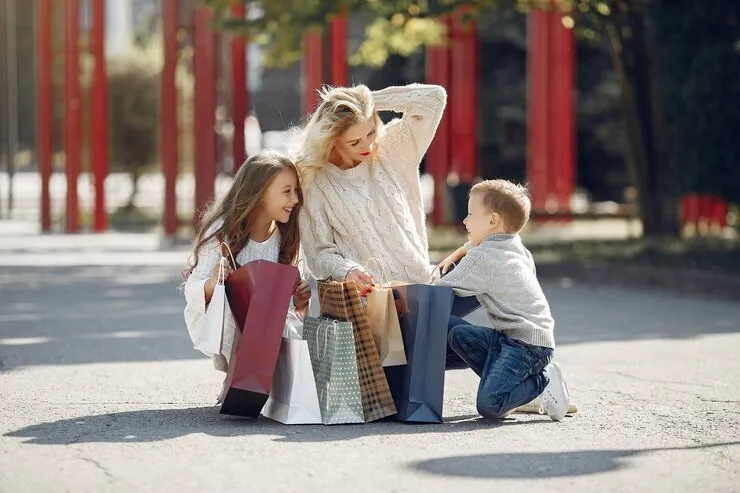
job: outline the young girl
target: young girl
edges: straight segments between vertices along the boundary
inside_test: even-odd
[[[255,260],[265,260],[299,267],[300,235],[298,225],[298,215],[302,200],[296,167],[286,156],[272,152],[262,152],[249,158],[238,171],[228,192],[220,202],[214,202],[203,215],[189,267],[185,272],[184,294],[186,298],[185,319],[188,330],[192,334],[198,331],[208,304],[218,281],[220,260],[225,256],[225,277],[234,269]],[[221,354],[213,355],[214,368],[227,372],[236,326],[235,320],[230,312],[225,315],[222,349]],[[303,279],[296,289],[286,323],[301,323],[296,312],[302,316],[308,306],[311,293],[307,282]],[[229,250],[233,253],[237,266],[230,265]]]

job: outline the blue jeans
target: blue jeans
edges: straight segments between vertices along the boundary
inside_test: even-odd
[[[500,419],[516,408],[531,401],[542,393],[550,381],[544,369],[553,357],[553,349],[535,346],[508,337],[501,332],[485,327],[471,325],[460,319],[456,320],[464,322],[451,328],[448,334],[448,346],[459,355],[481,379],[478,390],[476,403],[478,412],[484,417]]]
[[[458,325],[468,324],[469,323],[461,318],[468,315],[477,309],[481,306],[475,296],[465,297],[454,296],[452,311],[448,325],[448,336],[452,328]],[[470,367],[448,344],[446,356],[446,370],[466,369]]]

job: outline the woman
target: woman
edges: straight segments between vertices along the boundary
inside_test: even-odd
[[[372,92],[365,86],[329,88],[322,91],[320,105],[304,129],[296,161],[304,190],[304,206],[300,215],[300,227],[303,247],[309,269],[317,279],[353,280],[362,293],[372,288],[373,278],[364,267],[370,259],[379,259],[390,279],[414,283],[428,283],[433,269],[430,263],[418,166],[436,132],[446,104],[446,91],[440,86],[412,84]],[[378,111],[393,111],[403,113],[403,117],[384,125],[378,115]]]

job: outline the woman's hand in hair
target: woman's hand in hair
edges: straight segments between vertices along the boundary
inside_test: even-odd
[[[348,272],[345,277],[345,281],[354,281],[361,297],[365,295],[370,291],[375,284],[372,276],[359,267],[355,267]]]
[[[224,276],[223,281],[225,282],[229,275],[233,270],[229,261],[226,257],[221,257],[221,259],[217,262],[212,271],[210,278],[206,281],[204,289],[205,299],[207,305],[210,302],[215,288],[219,281],[220,275],[220,267],[223,262],[224,266]]]

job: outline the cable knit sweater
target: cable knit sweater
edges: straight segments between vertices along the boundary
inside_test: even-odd
[[[440,86],[412,84],[404,87],[390,87],[372,93],[377,110],[401,112],[403,117],[389,122],[377,138],[373,161],[364,161],[354,168],[345,170],[331,164],[319,172],[313,181],[304,186],[304,205],[300,216],[301,238],[309,269],[317,279],[331,278],[342,280],[350,269],[363,266],[371,258],[382,259],[391,280],[419,283],[428,283],[432,270],[429,259],[426,229],[418,167],[434,136],[446,104],[446,91]],[[378,274],[367,266],[370,273]]]

